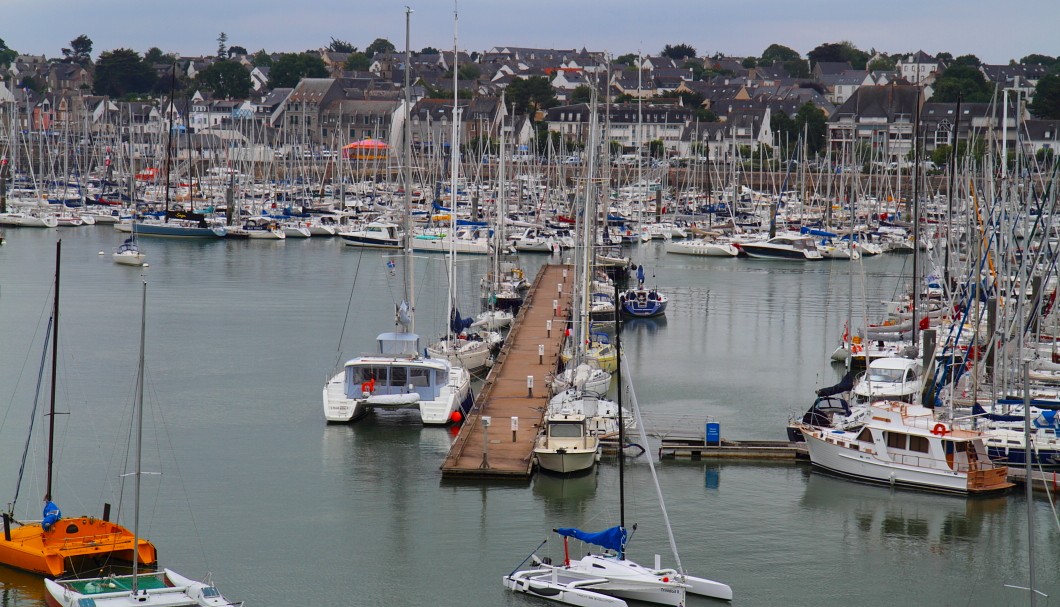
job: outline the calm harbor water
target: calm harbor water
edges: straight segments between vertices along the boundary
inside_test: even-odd
[[[196,578],[211,573],[224,594],[249,605],[496,605],[526,607],[550,604],[505,591],[499,581],[559,525],[599,529],[618,522],[618,467],[605,461],[594,474],[570,480],[539,475],[527,485],[442,481],[438,467],[453,437],[447,430],[420,427],[413,416],[368,419],[350,426],[324,425],[319,390],[342,359],[374,348],[374,336],[390,328],[401,285],[378,252],[352,250],[337,239],[280,242],[144,240],[148,255],[147,422],[144,469],[163,473],[146,478],[142,510],[146,535],[159,547],[161,564]],[[1027,585],[1027,507],[1021,493],[986,499],[966,499],[857,484],[814,473],[806,465],[665,461],[657,467],[683,565],[692,573],[731,584],[737,605],[1028,605],[1027,593],[1003,585]],[[841,262],[794,264],[674,256],[653,244],[630,249],[649,279],[672,297],[665,320],[630,322],[622,340],[647,424],[654,431],[697,432],[711,415],[730,439],[783,439],[786,418],[810,405],[814,389],[839,377],[827,361],[848,316],[874,315],[904,282],[909,258],[879,257],[852,266]],[[137,357],[141,270],[113,265],[108,255],[122,238],[108,226],[63,230],[59,380],[59,405],[56,498],[66,515],[100,514],[105,500],[116,504],[128,441]],[[11,230],[0,255],[0,504],[13,500],[51,298],[56,231]],[[629,554],[646,564],[658,553],[672,563],[646,461],[638,457],[627,468],[627,523],[638,523]],[[426,338],[443,329],[446,312],[445,259],[424,255],[417,262],[417,329]],[[1033,508],[1038,587],[1060,597],[1060,534],[1047,502],[1036,498]],[[15,514],[38,519],[45,465],[40,420]],[[42,606],[40,578],[0,568],[0,606]],[[458,299],[465,315],[474,310],[485,258],[456,263]],[[121,518],[130,522],[131,489],[125,489]],[[560,559],[563,547],[553,540],[543,551]],[[548,258],[524,257],[530,274]],[[851,313],[849,285],[858,293]],[[721,604],[690,598],[689,605]]]

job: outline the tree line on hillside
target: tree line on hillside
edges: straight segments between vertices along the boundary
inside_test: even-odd
[[[268,67],[270,88],[293,88],[303,78],[328,78],[329,70],[317,52],[273,54],[263,49],[253,53],[238,45],[229,46],[227,34],[220,33],[215,59],[192,78],[185,71],[176,69],[177,57],[152,47],[142,54],[126,47],[105,51],[92,61],[93,41],[82,33],[61,50],[61,62],[78,64],[93,73],[92,93],[119,99],[148,98],[159,95],[186,95],[195,90],[206,91],[219,98],[244,99],[251,93],[252,81],[242,59],[257,67]],[[849,41],[822,43],[802,56],[798,51],[780,44],[771,44],[758,56],[741,58],[743,68],[769,67],[795,78],[809,78],[815,64],[832,62],[849,63],[854,70],[894,71],[898,56],[862,50]],[[988,102],[996,96],[995,85],[985,79],[978,56],[941,53],[936,58],[945,65],[933,84],[933,101],[952,102],[959,97],[966,102]],[[1043,66],[1048,71],[1038,82],[1029,111],[1038,118],[1060,119],[1060,57],[1033,53],[1009,64]],[[513,81],[506,90],[507,99],[520,111],[544,110],[558,103],[546,77],[537,76]],[[695,48],[687,43],[667,44],[659,53],[692,72],[694,79],[701,80],[731,72],[711,61],[724,58],[719,52],[712,57],[699,57]],[[332,37],[324,50],[347,54],[344,69],[351,71],[366,71],[377,54],[396,52],[394,43],[379,37],[361,51],[350,42]],[[702,99],[685,92],[683,102],[696,110],[696,118],[705,121],[717,118],[700,106]],[[19,54],[0,39],[0,68],[10,65]],[[614,67],[635,70],[639,59],[635,53],[613,58]],[[483,75],[477,64],[459,66],[457,77],[463,80],[475,79]],[[26,75],[16,85],[40,91],[45,85]],[[572,102],[588,102],[589,86],[574,90]],[[427,87],[428,96],[448,97],[452,91]],[[439,50],[427,46],[415,54],[437,54]],[[164,65],[173,66],[167,75]]]

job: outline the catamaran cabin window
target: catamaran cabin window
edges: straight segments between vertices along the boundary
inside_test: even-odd
[[[373,379],[379,384],[386,385],[388,375],[386,366],[358,366],[349,368],[350,378],[351,383],[356,384],[361,384]]]
[[[929,453],[929,442],[926,437],[916,436],[909,436],[909,450],[922,453]]]
[[[407,385],[408,373],[407,367],[395,366],[390,368],[390,380],[389,385],[392,386],[403,387]]]
[[[566,438],[580,438],[582,434],[581,424],[550,424],[549,429],[549,434],[551,437]]]
[[[426,368],[411,368],[409,371],[409,384],[415,387],[424,387],[430,385],[430,376],[431,370]]]

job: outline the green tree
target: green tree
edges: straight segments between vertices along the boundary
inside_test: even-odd
[[[1030,112],[1038,118],[1053,119],[1060,119],[1060,75],[1053,73],[1040,78],[1035,88],[1033,100],[1029,105]]]
[[[363,53],[357,52],[351,52],[344,64],[344,69],[348,71],[367,71],[371,65],[371,61],[368,56]]]
[[[868,63],[866,69],[869,71],[894,71],[896,68],[896,59],[888,56],[881,56]]]
[[[331,37],[327,50],[331,52],[346,53],[356,53],[359,49],[347,41]]]
[[[547,77],[539,76],[533,76],[525,79],[517,79],[511,82],[505,90],[508,101],[514,105],[517,113],[528,114],[532,118],[536,111],[553,107],[559,103]]]
[[[617,156],[621,154],[624,149],[622,143],[618,141],[613,140],[608,143],[609,154],[612,156]]]
[[[28,75],[19,80],[18,88],[23,88],[31,90],[35,92],[42,92],[44,88],[42,83],[38,81],[35,77]]]
[[[945,167],[950,161],[952,151],[952,147],[948,144],[939,144],[931,154],[930,160],[938,167]]]
[[[795,122],[785,111],[780,111],[771,114],[770,129],[781,143],[786,142],[793,144],[798,140],[801,133],[796,126]],[[789,156],[788,150],[784,150],[783,154],[785,157]]]
[[[228,52],[228,57],[231,58],[248,55],[249,53],[245,47],[235,45],[229,47]]]
[[[152,65],[160,63],[166,62],[166,56],[160,48],[151,46],[143,56],[144,61]]]
[[[758,59],[754,57],[746,57],[741,61],[741,66],[747,69],[751,69],[757,67],[758,63]]]
[[[18,52],[9,48],[5,42],[0,38],[0,66],[9,66],[14,60],[18,56]]]
[[[269,78],[269,88],[295,88],[302,78],[328,78],[328,70],[322,59],[314,54],[304,53],[287,53],[281,55],[271,67]]]
[[[228,58],[228,53],[226,44],[228,39],[226,32],[221,32],[217,38],[218,44],[217,54],[217,58],[221,60]]]
[[[650,158],[662,158],[665,154],[665,143],[660,139],[656,139],[648,142],[647,145],[647,151]]]
[[[436,55],[441,54],[439,50],[433,47],[427,46],[429,47],[425,47],[419,51],[419,54],[424,55]]]
[[[822,110],[810,102],[806,102],[799,108],[794,119],[796,132],[806,134],[806,142],[809,154],[815,154],[824,150],[827,142],[827,120]]]
[[[970,67],[977,68],[982,65],[981,61],[975,54],[967,54],[955,57],[949,65],[951,67],[960,65]]]
[[[859,70],[865,69],[866,64],[869,58],[869,54],[859,49],[849,41],[843,41],[836,43],[824,43],[807,53],[807,57],[814,63],[825,62],[850,62],[853,68]]]
[[[381,38],[376,38],[365,50],[365,54],[369,57],[373,57],[377,54],[382,53],[393,53],[397,48],[388,40]]]
[[[931,100],[939,102],[955,102],[960,94],[965,102],[974,103],[990,102],[993,94],[993,88],[985,79],[982,73],[978,68],[958,63],[954,63],[937,78],[933,86],[934,92]]]
[[[774,43],[765,49],[762,54],[759,63],[767,66],[777,62],[783,63],[790,61],[801,60],[801,55],[796,51],[788,47]]]
[[[62,53],[64,57],[63,62],[76,63],[86,68],[91,62],[91,54],[93,43],[91,39],[86,35],[82,34],[70,42],[71,48],[62,48]]]
[[[672,59],[676,62],[679,62],[685,59],[696,57],[696,49],[687,44],[683,44],[671,45],[667,44],[664,48],[661,53],[662,56]]]
[[[145,94],[151,91],[157,80],[157,74],[153,67],[148,63],[135,51],[123,47],[112,51],[101,53],[95,67],[93,91],[95,95],[107,95],[114,98],[121,98],[131,94]]]
[[[682,68],[691,70],[693,80],[702,80],[707,70],[703,63],[696,59],[688,59],[681,66]]]
[[[256,67],[271,67],[273,63],[272,56],[263,49],[261,49],[251,57],[251,63]]]
[[[592,89],[589,85],[580,85],[571,91],[570,102],[572,104],[588,103],[591,101]]]
[[[466,63],[458,66],[458,80],[476,80],[481,74],[481,70],[478,65],[471,63]],[[444,76],[447,80],[452,78],[452,69],[448,69],[444,74]]]
[[[1035,53],[1026,56],[1020,59],[1019,63],[1023,65],[1034,65],[1051,66],[1057,62],[1057,58],[1045,55]]]
[[[805,60],[799,59],[785,61],[781,64],[783,68],[788,75],[793,78],[809,78],[810,74],[809,65]]]
[[[195,79],[198,86],[212,92],[215,96],[228,99],[246,99],[252,87],[252,82],[248,71],[238,63],[234,61],[227,60],[213,63],[198,74]]]
[[[632,53],[628,53],[620,56],[614,59],[613,63],[616,65],[620,65],[633,66],[638,63],[639,59],[637,55]]]
[[[941,52],[936,55],[936,59],[939,61],[947,64],[953,61],[953,55],[948,52]]]

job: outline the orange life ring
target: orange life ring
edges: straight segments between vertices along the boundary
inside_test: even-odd
[[[362,383],[361,388],[362,393],[373,393],[375,388],[375,382],[374,378],[369,380]]]
[[[952,431],[948,430],[945,425],[941,423],[938,423],[932,428],[931,433],[938,436],[944,436]]]

